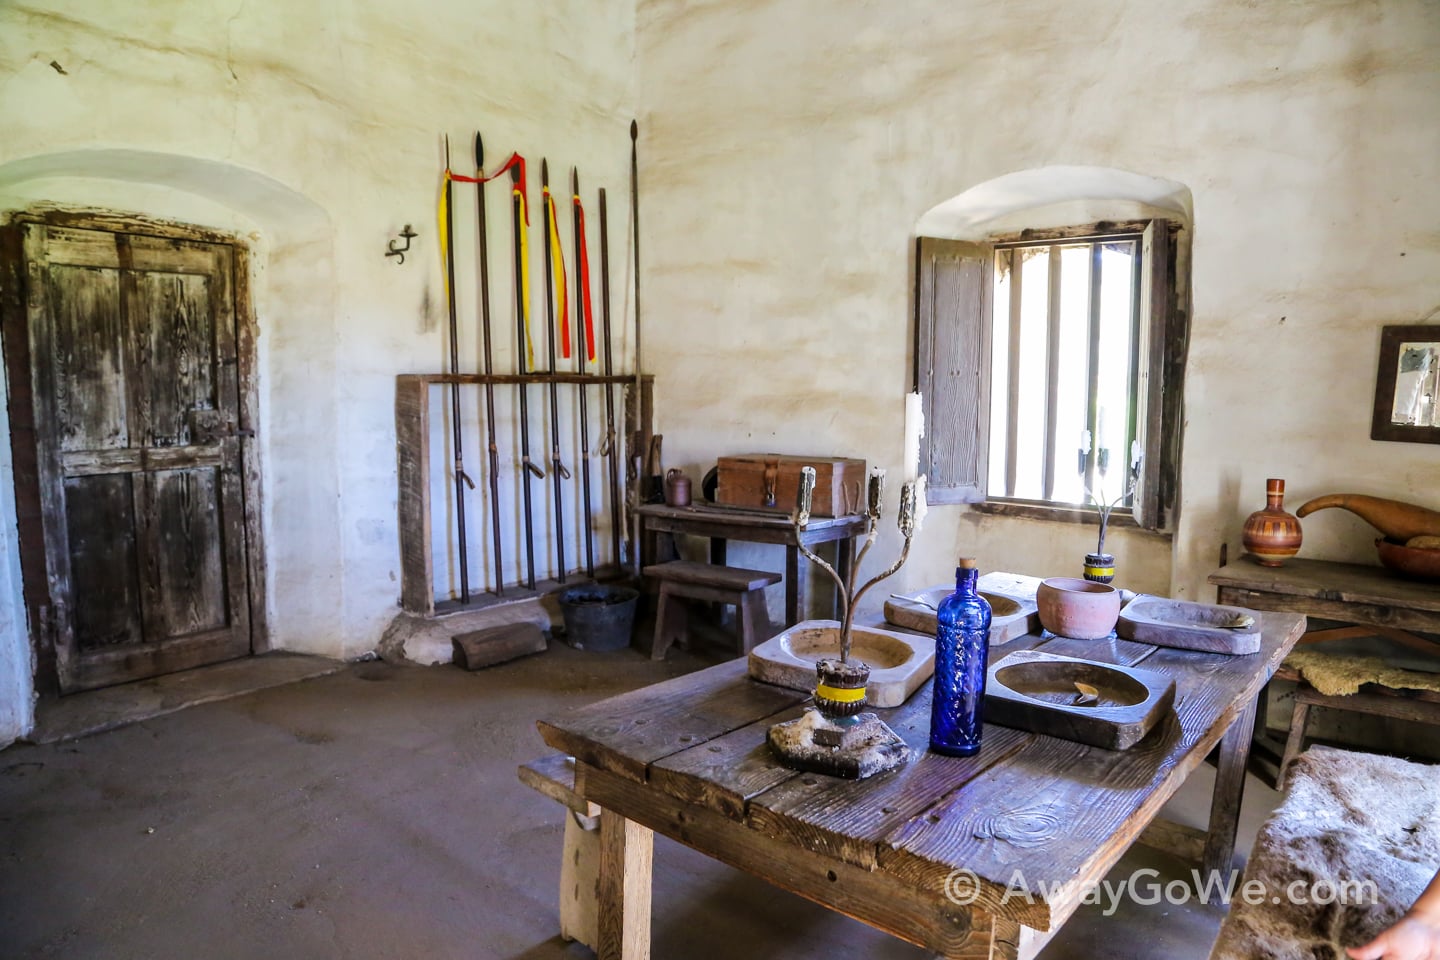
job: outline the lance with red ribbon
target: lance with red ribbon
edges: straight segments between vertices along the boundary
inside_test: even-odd
[[[444,275],[449,321],[449,357],[451,374],[459,374],[458,325],[454,279],[455,269],[451,215],[452,182],[455,178],[450,168],[450,150],[448,136],[444,139],[445,163],[439,211],[439,232],[444,248]],[[454,458],[455,508],[461,604],[469,604],[469,588],[466,521],[465,512],[465,486],[474,489],[474,484],[463,468],[463,433],[461,423],[460,384],[454,383],[451,392],[452,439]]]
[[[523,376],[533,363],[533,348],[529,334],[529,286],[527,230],[528,218],[526,165],[523,157],[515,152],[501,172],[509,171],[512,183],[512,231],[513,235],[517,340],[517,372]],[[531,477],[543,479],[546,472],[531,460],[528,406],[528,385],[523,382],[517,384],[519,406],[521,453],[523,472],[522,489],[524,529],[527,566],[527,586],[533,590],[536,583],[536,570],[532,513]]]
[[[572,214],[574,234],[574,254],[576,262],[578,294],[575,298],[576,325],[576,338],[585,337],[586,342],[577,346],[577,372],[583,376],[586,372],[586,359],[595,360],[588,264],[583,209],[579,193],[578,168],[572,167]],[[587,576],[594,579],[594,553],[589,441],[588,385],[583,382],[578,384],[581,452],[580,463]]]
[[[617,436],[615,422],[614,384],[605,384],[606,416],[606,433],[599,452],[608,462],[612,547],[617,566],[621,565],[621,517],[620,513]],[[613,366],[611,342],[610,279],[607,207],[605,189],[601,187],[598,193],[601,271],[601,304],[604,346],[604,372],[607,378],[613,375]]]
[[[566,289],[567,283],[555,214],[555,204],[549,188],[548,161],[542,158],[542,191],[548,225],[545,236],[546,292],[549,372],[553,374],[558,371],[555,352],[557,343],[556,300],[560,305],[560,340],[567,358],[569,353]],[[565,583],[566,573],[563,481],[572,476],[560,457],[560,416],[557,384],[553,376],[549,383],[549,394],[552,448],[551,469],[554,496],[556,553],[557,559],[556,580]]]
[[[493,373],[493,362],[488,265],[488,224],[485,191],[485,182],[489,179],[484,176],[484,157],[482,136],[477,130],[474,141],[474,150],[476,170],[479,288],[483,341],[483,366],[487,379],[484,386],[486,409],[486,434],[489,456],[489,480],[492,535],[493,567],[495,574],[495,594],[503,597],[504,579],[502,532],[499,508],[499,458],[493,382],[488,379]]]

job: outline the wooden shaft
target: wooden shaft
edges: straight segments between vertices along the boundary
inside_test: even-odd
[[[584,304],[588,292],[588,276],[581,271],[582,251],[585,242],[579,196],[578,168],[572,168],[573,205],[572,210],[574,237],[573,245],[577,290],[574,299],[578,373],[584,376],[588,343],[586,335]],[[590,580],[594,578],[594,553],[589,454],[587,385],[581,382],[578,386],[579,398],[581,457],[578,465],[581,475],[584,538],[586,557],[586,573]]]
[[[556,381],[549,382],[549,405],[552,447],[551,468],[555,517],[556,581],[563,584],[566,580],[567,567],[565,549],[563,475],[567,472],[560,457],[559,403]],[[547,316],[547,353],[550,373],[557,372],[556,350],[557,328],[555,305],[553,246],[556,238],[552,238],[549,222],[553,197],[549,195],[548,160],[542,158],[542,197],[545,207],[544,214],[546,298]]]
[[[487,212],[485,195],[483,145],[480,133],[476,131],[475,150],[477,188],[477,214],[479,245],[479,290],[482,323],[484,372],[487,376],[493,374],[493,363],[488,268]],[[501,524],[499,506],[499,462],[493,383],[485,383],[486,421],[486,438],[489,456],[489,485],[491,497],[492,555],[496,596],[503,596],[504,574]]]
[[[464,488],[467,480],[463,465],[463,437],[459,388],[457,384],[451,391],[452,438],[454,458],[455,508],[461,603],[469,603],[469,595],[467,543]],[[445,140],[446,173],[444,186],[445,210],[446,283],[449,326],[449,356],[451,373],[459,373],[458,324],[455,291],[455,273],[453,243],[453,192],[450,171],[449,136]]]
[[[527,566],[526,586],[533,591],[536,581],[532,509],[528,406],[528,390],[525,379],[527,372],[527,340],[525,319],[528,307],[523,298],[525,288],[523,278],[525,267],[521,257],[523,221],[523,214],[520,195],[514,195],[512,199],[512,217],[517,335],[516,348],[519,404],[522,475],[523,520]],[[518,164],[512,168],[512,184],[522,191],[526,187],[520,181],[522,167]]]
[[[608,382],[605,388],[606,414],[606,448],[608,452],[608,470],[613,559],[618,567],[621,562],[621,525],[619,495],[619,458],[621,454],[615,420],[614,389]],[[610,277],[606,189],[600,188],[599,195],[601,275],[602,295],[602,323],[604,346],[604,373],[607,378],[613,374],[611,319],[610,306]]]

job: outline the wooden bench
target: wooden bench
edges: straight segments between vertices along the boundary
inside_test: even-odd
[[[764,588],[781,580],[780,574],[688,561],[678,560],[644,567],[643,574],[661,583],[651,659],[663,659],[671,644],[686,637],[688,626],[685,599],[701,600],[735,605],[739,652],[745,656],[758,643],[768,638],[772,632],[765,601]]]
[[[601,809],[578,794],[575,787],[575,766],[573,757],[554,754],[519,766],[518,775],[521,782],[561,804],[570,812],[566,819],[560,874],[559,901],[560,933],[563,939],[576,941],[595,951],[598,938],[597,880],[601,852],[598,828]]]

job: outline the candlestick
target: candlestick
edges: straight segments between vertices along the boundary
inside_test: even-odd
[[[920,440],[924,435],[924,417],[922,395],[918,392],[912,392],[906,396],[905,413],[905,436],[903,481],[912,482],[919,476]]]
[[[880,467],[873,467],[870,473],[868,491],[868,514],[873,520],[878,520],[881,514],[886,473],[885,469]]]
[[[897,522],[900,531],[907,541],[914,536],[917,510],[916,491],[918,481],[904,483],[902,487]]]

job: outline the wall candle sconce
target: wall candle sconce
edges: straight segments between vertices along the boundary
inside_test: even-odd
[[[411,225],[407,223],[399,234],[399,238],[404,240],[404,247],[396,247],[397,239],[389,240],[388,248],[385,255],[399,257],[398,264],[403,264],[405,260],[405,253],[409,251],[411,245],[410,241],[418,235],[412,230]]]

